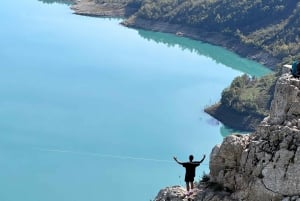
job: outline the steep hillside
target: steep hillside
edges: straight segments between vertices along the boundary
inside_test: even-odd
[[[288,59],[295,56],[300,56],[300,40],[299,36],[300,26],[300,2],[292,0],[263,0],[241,1],[219,0],[156,0],[152,1],[144,1],[139,10],[134,16],[138,19],[140,18],[154,21],[167,22],[173,24],[182,24],[189,27],[198,28],[207,32],[219,32],[232,37],[237,37],[244,45],[251,46],[262,49],[281,60],[284,58]]]

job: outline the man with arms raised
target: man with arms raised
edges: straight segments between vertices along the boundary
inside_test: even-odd
[[[194,158],[193,155],[190,155],[189,158],[189,162],[182,162],[178,161],[176,157],[173,157],[176,162],[184,167],[185,167],[186,171],[185,176],[186,187],[187,191],[187,195],[191,195],[193,193],[192,191],[194,186],[193,185],[196,169],[196,167],[200,165],[204,160],[206,156],[204,154],[203,157],[200,161],[193,161]]]

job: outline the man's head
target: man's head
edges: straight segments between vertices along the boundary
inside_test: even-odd
[[[193,155],[190,155],[189,158],[190,162],[192,162],[194,158]]]

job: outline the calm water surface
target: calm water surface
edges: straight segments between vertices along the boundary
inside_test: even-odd
[[[231,131],[203,112],[204,107],[218,101],[222,90],[229,85],[233,78],[244,73],[259,76],[270,72],[259,64],[241,58],[221,48],[172,35],[125,28],[119,25],[120,20],[93,18],[73,15],[66,4],[46,4],[36,0],[22,0],[16,1],[0,0],[0,36],[1,40],[0,61],[0,201],[137,201],[153,199],[159,189],[170,185],[183,184],[184,169],[171,160],[175,154],[181,160],[186,160],[191,152],[198,160],[204,153],[208,156],[214,145],[222,141],[222,136]],[[197,179],[204,171],[208,172],[208,159],[198,170]]]

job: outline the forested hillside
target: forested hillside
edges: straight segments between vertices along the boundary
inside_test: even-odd
[[[248,1],[244,0],[239,1],[223,0],[155,0],[151,1],[143,1],[139,10],[135,15],[139,18],[167,22],[175,24],[182,24],[201,29],[210,32],[220,32],[239,38],[242,43],[263,49],[280,59],[293,59],[292,57],[300,56],[299,52],[300,48],[300,5],[299,1],[291,0],[252,0]]]
[[[300,57],[300,39],[299,35],[300,31],[300,2],[296,0],[242,0],[238,1],[226,0],[89,0],[104,6],[118,5],[135,12],[123,12],[129,15],[128,17],[136,19],[142,19],[154,22],[164,22],[176,25],[181,25],[195,29],[207,33],[219,33],[237,40],[245,46],[254,49],[263,50],[271,56],[279,60],[283,63],[290,62],[294,59]],[[54,0],[41,0],[44,1],[56,1]]]
[[[283,63],[290,62],[295,59],[300,57],[300,1],[294,0],[242,0],[238,1],[226,0],[88,0],[104,7],[115,5],[131,11],[125,12],[126,16],[118,16],[133,19],[141,19],[159,23],[163,22],[192,28],[200,33],[217,33],[238,41],[246,47],[258,50],[262,50]],[[73,0],[39,0],[45,2],[50,2],[71,1]],[[103,10],[99,9],[100,14],[103,15]],[[134,23],[128,26],[134,26]],[[143,29],[148,27],[139,27]],[[246,56],[243,52],[242,56]]]
[[[205,111],[218,119],[223,123],[227,125],[236,129],[242,130],[253,131],[262,120],[268,115],[275,87],[276,78],[276,74],[270,74],[259,79],[255,78],[250,78],[249,76],[245,75],[235,78],[229,87],[222,91],[222,97],[220,102],[216,104],[205,109]]]

